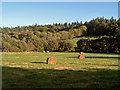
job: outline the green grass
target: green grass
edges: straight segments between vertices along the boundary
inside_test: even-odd
[[[69,41],[75,46],[73,47],[77,47],[77,41],[81,39],[79,38],[74,38]]]
[[[98,36],[92,35],[87,35],[89,36],[84,36],[71,39],[70,42],[75,46],[73,47],[77,47],[77,41],[81,39],[93,39],[91,40],[98,38]]]
[[[21,52],[23,53],[18,52],[14,53],[2,53],[2,76],[3,76],[2,80],[3,88],[110,88],[119,87],[119,74],[118,68],[120,64],[119,65],[118,60],[119,58],[117,54],[88,53],[84,53],[88,56],[84,59],[79,59],[76,57],[80,54],[79,53],[57,52],[44,53],[32,52]],[[46,61],[48,57],[55,57],[57,61],[56,65],[48,65],[46,62]]]

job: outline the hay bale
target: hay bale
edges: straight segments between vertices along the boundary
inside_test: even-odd
[[[79,54],[86,56],[84,52],[82,52]]]
[[[81,52],[79,56],[78,55],[78,59],[83,59],[87,56],[83,53],[85,52]]]
[[[78,59],[84,59],[86,57],[84,55],[80,55],[79,54]]]
[[[51,57],[47,59],[47,64],[56,64],[56,59],[53,57]]]

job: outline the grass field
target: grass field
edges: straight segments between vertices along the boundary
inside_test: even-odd
[[[71,39],[70,42],[75,46],[73,47],[77,47],[77,41],[81,39],[91,39],[92,40],[98,38],[98,36],[92,35],[87,35],[89,36],[84,36],[76,38]]]
[[[119,87],[119,73],[118,68],[120,64],[118,63],[118,59],[120,59],[117,54],[88,53],[84,53],[88,56],[84,59],[79,59],[77,58],[79,54],[80,53],[74,52],[70,53],[66,52],[55,52],[45,53],[31,52],[5,53],[6,52],[2,53],[2,73],[3,77],[2,80],[3,88],[112,88]],[[46,62],[46,61],[48,57],[55,57],[57,61],[57,64],[55,65],[48,65]]]

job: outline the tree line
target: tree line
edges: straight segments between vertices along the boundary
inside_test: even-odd
[[[115,37],[115,41],[120,35],[120,19],[118,20],[114,19],[113,17],[110,19],[105,19],[104,17],[102,18],[97,18],[83,24],[82,22],[75,22],[69,23],[65,22],[64,24],[57,23],[52,25],[37,25],[37,24],[29,26],[24,26],[20,27],[20,26],[12,28],[6,27],[2,28],[2,51],[5,52],[31,52],[38,51],[36,52],[49,51],[77,51],[81,50],[82,46],[81,47],[82,43],[86,40],[83,40],[83,42],[79,43],[77,50],[75,49],[73,45],[69,40],[74,38],[82,36],[92,35],[105,36],[103,35],[111,36]],[[109,38],[111,38],[110,36]]]

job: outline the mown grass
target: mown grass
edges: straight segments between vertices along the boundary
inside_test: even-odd
[[[91,39],[91,40],[99,38],[99,36],[91,35],[87,35],[89,36],[84,36],[71,39],[70,42],[75,46],[73,47],[77,47],[77,41],[81,39]]]
[[[84,59],[79,59],[77,58],[79,54],[80,53],[71,52],[73,53],[63,52],[53,52],[47,53],[31,52],[19,52],[17,53],[2,53],[2,72],[3,76],[2,81],[3,79],[2,85],[3,83],[3,88],[110,88],[119,87],[119,73],[118,68],[120,64],[118,62],[119,57],[117,54],[89,53],[84,53],[88,56]],[[48,57],[55,57],[57,61],[57,64],[55,65],[48,65],[46,62],[46,61]]]
[[[74,38],[69,41],[75,46],[73,47],[77,47],[77,42],[81,39],[88,39],[93,40],[104,37],[112,37],[110,36],[105,36],[107,35],[102,36],[90,35],[86,36],[83,36]]]

